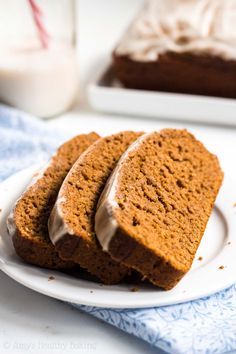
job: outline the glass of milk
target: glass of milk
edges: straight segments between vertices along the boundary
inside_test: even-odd
[[[58,115],[71,108],[77,97],[78,89],[78,78],[76,54],[76,37],[75,10],[76,0],[0,0],[0,101],[40,117],[46,118]]]

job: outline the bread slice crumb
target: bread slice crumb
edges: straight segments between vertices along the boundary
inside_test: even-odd
[[[138,292],[139,290],[139,288],[138,287],[134,287],[129,290],[132,292]]]

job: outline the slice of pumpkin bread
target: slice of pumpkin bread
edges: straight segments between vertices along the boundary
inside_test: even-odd
[[[166,129],[159,132],[155,132],[144,135],[134,142],[121,158],[104,190],[99,202],[95,220],[95,230],[103,250],[108,252],[113,259],[137,270],[150,280],[154,284],[165,289],[171,289],[186,273],[190,268],[207,224],[214,202],[223,179],[223,175],[216,156],[212,155],[194,136],[185,130]]]
[[[91,133],[86,135],[79,135],[65,143],[57,150],[56,154],[52,157],[47,166],[34,177],[31,183],[16,204],[8,220],[8,229],[13,241],[13,244],[17,254],[27,262],[33,264],[46,268],[57,269],[69,268],[76,265],[70,261],[65,261],[60,258],[54,246],[51,242],[49,237],[47,228],[48,218],[56,200],[58,192],[63,181],[71,167],[85,149],[100,137],[95,133]]]
[[[109,254],[102,251],[102,249],[96,237],[94,229],[94,219],[96,210],[97,202],[102,192],[107,180],[120,157],[132,142],[133,143],[142,133],[128,132],[121,132],[101,139],[93,144],[78,160],[70,171],[63,184],[60,190],[57,201],[49,219],[49,231],[50,237],[61,257],[66,260],[70,260],[75,262],[92,274],[96,276],[105,284],[111,284],[118,283],[131,271],[124,266],[112,260]]]

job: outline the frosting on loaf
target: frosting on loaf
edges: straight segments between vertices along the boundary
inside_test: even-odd
[[[218,57],[229,60],[236,59],[236,0],[148,0],[144,7],[128,29],[114,52],[118,55],[126,55],[133,60],[145,62],[158,60],[158,56],[167,52],[182,53],[190,53],[200,55],[209,55]]]

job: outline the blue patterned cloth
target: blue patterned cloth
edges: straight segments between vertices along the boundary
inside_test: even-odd
[[[93,307],[72,305],[127,332],[136,336],[169,353],[183,354],[216,354],[225,353],[236,349],[236,285],[214,295],[198,300],[178,305],[166,306],[157,308],[124,310],[102,309]],[[50,126],[28,115],[4,106],[0,106],[0,180],[4,179],[13,173],[32,164],[45,161],[59,143],[75,133],[67,133],[57,130],[51,130]]]

